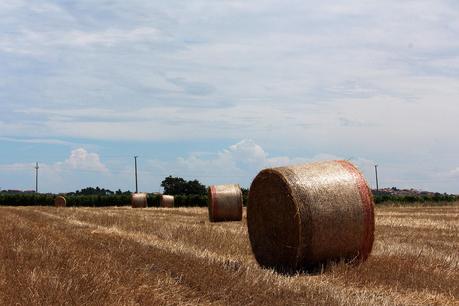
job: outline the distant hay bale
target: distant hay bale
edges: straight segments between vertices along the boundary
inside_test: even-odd
[[[208,197],[209,219],[211,222],[228,221],[238,221],[242,220],[242,213],[243,201],[241,187],[237,184],[229,184],[227,185],[213,185],[208,188]]]
[[[374,237],[374,224],[373,199],[369,188],[362,174],[349,161],[327,161],[307,164],[267,169],[261,171],[255,178],[250,186],[247,214],[249,236],[253,252],[259,264],[266,267],[272,267],[282,271],[307,270],[314,269],[331,260],[343,259],[347,261],[361,262],[366,260],[372,248]]]
[[[146,208],[147,206],[147,193],[133,193],[131,199],[132,208]]]
[[[160,202],[160,206],[163,207],[173,208],[174,206],[174,196],[170,195],[161,195]]]
[[[65,197],[61,196],[57,196],[56,198],[55,196],[54,203],[55,207],[66,207],[66,201]]]

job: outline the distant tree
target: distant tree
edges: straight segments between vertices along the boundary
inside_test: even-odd
[[[161,187],[164,187],[164,194],[177,195],[206,195],[206,187],[197,180],[187,181],[184,178],[168,176],[161,183]]]
[[[187,182],[185,190],[185,194],[200,195],[205,195],[206,193],[206,186],[202,185],[197,179],[190,181]]]
[[[243,205],[246,206],[247,206],[248,200],[249,189],[247,188],[245,188],[241,187],[241,190],[243,198]]]
[[[96,188],[92,187],[87,187],[77,191],[73,193],[69,193],[71,196],[71,194],[80,195],[113,195],[114,193],[114,192],[108,189],[101,188],[97,186]]]
[[[185,188],[186,182],[183,178],[168,176],[161,183],[161,187],[165,188],[164,189],[164,193],[172,195],[185,194]]]

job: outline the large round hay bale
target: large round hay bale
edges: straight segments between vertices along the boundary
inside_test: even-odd
[[[132,208],[146,208],[147,206],[147,193],[133,193],[131,199]]]
[[[209,219],[211,222],[228,221],[240,221],[242,218],[242,213],[243,201],[241,187],[237,184],[228,184],[226,185],[213,185],[208,188],[208,197]]]
[[[173,208],[174,206],[174,196],[170,195],[161,195],[160,202],[160,206],[163,207]]]
[[[327,161],[262,170],[254,179],[250,188],[247,212],[248,231],[253,252],[260,265],[285,271],[314,269],[331,260],[343,259],[347,261],[360,262],[366,260],[372,248],[374,236],[374,226],[373,199],[369,188],[362,174],[349,161]]]
[[[66,201],[65,197],[61,196],[56,196],[54,200],[54,203],[55,207],[66,207]]]

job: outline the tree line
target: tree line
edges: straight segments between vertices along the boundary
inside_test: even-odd
[[[119,206],[130,205],[131,195],[131,191],[122,191],[119,189],[115,191],[98,187],[87,187],[80,190],[64,194],[67,200],[68,206],[91,206],[95,207],[110,206]],[[163,194],[173,195],[175,198],[175,206],[207,206],[207,187],[197,180],[186,180],[180,177],[168,176],[160,183],[164,190]],[[373,196],[376,204],[393,203],[397,204],[426,203],[448,203],[459,201],[459,196],[455,195],[438,193],[411,195],[397,195],[381,193],[373,190]],[[55,194],[37,194],[28,192],[24,193],[16,191],[2,191],[0,194],[0,205],[18,206],[31,205],[54,205]],[[160,193],[149,193],[147,196],[148,205],[152,207],[159,206]],[[244,206],[247,205],[249,189],[242,188]]]

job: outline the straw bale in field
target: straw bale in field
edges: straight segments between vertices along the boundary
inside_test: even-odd
[[[147,194],[145,193],[133,193],[131,199],[132,208],[146,208],[147,206]]]
[[[302,269],[313,269],[331,260],[344,259],[348,261],[359,262],[366,260],[372,250],[374,229],[373,199],[369,188],[364,178],[357,168],[347,161],[327,161],[262,170],[253,181],[250,188],[247,212],[248,231],[253,252],[260,265],[287,271]]]
[[[66,198],[62,196],[57,196],[56,198],[55,196],[54,203],[55,207],[66,207]]]
[[[170,195],[161,195],[160,202],[160,206],[163,207],[173,208],[174,206],[174,196]]]
[[[242,218],[242,213],[243,201],[241,187],[237,184],[228,184],[226,185],[213,185],[208,188],[208,197],[209,219],[211,222],[228,221],[240,221]]]

